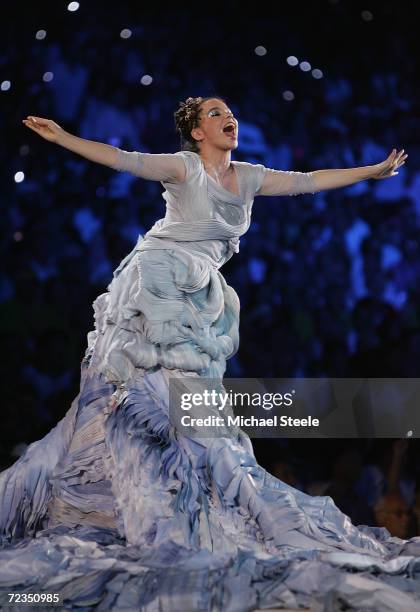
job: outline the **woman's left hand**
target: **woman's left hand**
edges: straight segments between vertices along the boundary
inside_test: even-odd
[[[393,150],[387,159],[380,163],[372,166],[373,172],[372,176],[369,178],[380,179],[386,178],[388,177],[398,175],[397,169],[406,162],[405,161],[409,154],[404,154],[404,149],[403,149],[397,153],[395,148]]]

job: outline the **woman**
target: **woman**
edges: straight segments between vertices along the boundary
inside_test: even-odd
[[[169,378],[199,383],[206,378],[221,381],[227,361],[238,349],[239,300],[234,290],[227,285],[219,269],[239,248],[239,237],[248,230],[254,196],[308,193],[348,185],[364,179],[393,177],[408,155],[394,150],[381,164],[359,168],[315,171],[307,173],[276,171],[259,164],[231,161],[231,151],[238,147],[238,122],[222,98],[188,98],[175,113],[175,125],[181,136],[182,150],[170,155],[130,152],[70,135],[52,121],[30,116],[23,123],[41,136],[98,163],[164,184],[167,210],[116,269],[108,289],[94,301],[95,330],[88,334],[88,346],[82,363],[80,392],[64,418],[45,438],[30,445],[23,457],[0,476],[0,526],[5,548],[0,553],[0,577],[8,592],[19,590],[57,592],[70,605],[91,606],[98,604],[98,609],[186,610],[253,610],[260,606],[309,606],[344,601],[350,608],[391,610],[395,604],[406,610],[418,607],[407,574],[420,563],[420,538],[407,541],[391,538],[385,529],[353,526],[328,497],[311,497],[276,479],[257,464],[249,437],[237,427],[219,427],[218,435],[206,438],[180,433],[169,415]],[[364,570],[363,577],[354,574],[354,570]]]

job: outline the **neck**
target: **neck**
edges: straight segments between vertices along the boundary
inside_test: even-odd
[[[218,177],[223,177],[229,170],[231,166],[231,150],[225,150],[217,149],[213,147],[209,147],[203,144],[200,149],[199,154],[204,164],[205,168]]]

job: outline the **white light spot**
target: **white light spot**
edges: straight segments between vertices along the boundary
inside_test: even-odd
[[[144,85],[149,85],[153,82],[153,78],[149,75],[145,74],[147,75],[143,75],[141,79],[141,84]]]
[[[295,56],[289,56],[287,59],[287,63],[291,66],[296,66],[299,62],[297,57]]]
[[[19,231],[16,231],[13,235],[14,240],[17,242],[21,241],[23,238],[23,233]]]
[[[366,11],[362,11],[361,16],[364,21],[372,21],[373,17],[373,15],[370,11],[364,10]]]
[[[408,436],[406,437],[412,437],[413,435],[413,431],[411,430],[409,430],[406,435]]]
[[[14,176],[14,179],[16,183],[20,183],[24,180],[25,176],[23,172],[21,171],[17,172],[16,172]]]
[[[120,37],[124,39],[127,39],[131,37],[132,36],[132,32],[131,30],[126,28],[127,29],[123,29],[120,33]]]
[[[3,81],[0,86],[1,91],[8,91],[11,87],[11,82],[7,80],[5,81]]]
[[[78,2],[70,2],[67,7],[68,11],[73,12],[77,11],[78,10],[80,5],[79,4]]]
[[[49,82],[53,80],[54,76],[55,75],[51,72],[45,72],[43,76],[43,81],[45,82]]]
[[[312,73],[313,78],[318,79],[319,79],[323,78],[323,74],[322,70],[316,68],[316,69],[313,70]]]
[[[263,46],[257,46],[254,51],[255,51],[255,54],[259,56],[263,56],[267,54],[267,49]]]
[[[305,61],[304,61],[300,63],[300,69],[305,72],[309,71],[311,70],[311,66],[309,62]]]
[[[42,40],[46,38],[47,33],[46,31],[41,29],[36,32],[35,38],[38,40]]]
[[[291,101],[295,99],[295,97],[292,91],[288,90],[287,90],[285,91],[284,91],[282,95],[283,95],[284,100],[289,101]]]

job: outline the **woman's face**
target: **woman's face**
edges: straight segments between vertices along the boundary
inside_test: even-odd
[[[224,150],[232,150],[238,147],[238,123],[230,109],[224,102],[216,98],[204,101],[201,105],[200,110],[199,127],[195,128],[191,131],[191,135],[200,142],[200,146],[205,143]]]

